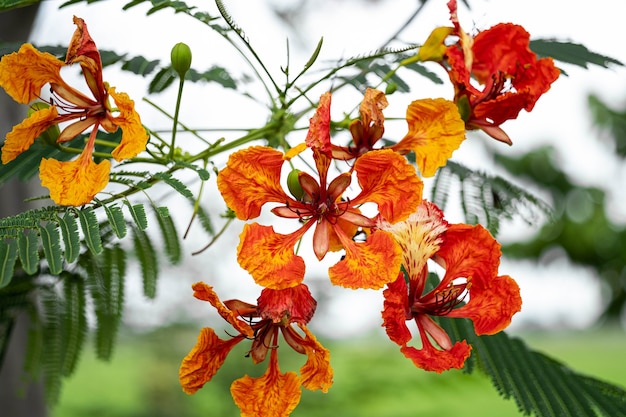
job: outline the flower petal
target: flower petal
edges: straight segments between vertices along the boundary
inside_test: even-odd
[[[454,344],[450,350],[440,350],[436,348],[428,342],[423,345],[421,349],[406,345],[401,347],[401,351],[407,358],[411,359],[416,366],[427,371],[440,373],[452,369],[462,369],[466,360],[471,355],[471,348],[465,340]]]
[[[330,364],[330,352],[319,343],[314,335],[304,325],[298,325],[304,332],[306,337],[301,344],[305,349],[308,358],[306,362],[300,369],[301,382],[304,387],[310,390],[320,390],[326,393],[333,383],[333,370]]]
[[[409,164],[405,158],[389,149],[369,151],[356,160],[355,165],[358,181],[362,191],[352,202],[351,207],[367,202],[373,202],[378,205],[378,209],[383,218],[392,223],[403,220],[409,216],[415,210],[422,200],[423,184],[415,171],[414,167]]]
[[[222,303],[212,287],[202,282],[197,282],[192,285],[192,289],[194,290],[194,297],[200,300],[209,302],[212,306],[216,308],[221,317],[225,319],[229,323],[240,333],[248,337],[253,337],[254,333],[253,329],[251,328],[249,324],[237,318],[240,314],[239,312],[231,310]]]
[[[280,184],[281,169],[284,162],[282,153],[268,147],[254,146],[236,152],[230,155],[227,165],[219,174],[217,180],[218,188],[227,204],[235,213],[239,219],[245,220],[257,217],[261,214],[261,208],[265,203],[272,202],[285,203],[289,201],[296,202],[286,194]]]
[[[51,106],[34,112],[27,118],[19,124],[13,127],[12,131],[7,134],[2,150],[2,163],[5,164],[13,160],[31,146],[38,137],[50,127],[56,123],[55,119],[59,115],[55,106]]]
[[[264,226],[257,223],[245,224],[240,237],[240,243],[237,249],[237,258],[240,265],[251,274],[257,284],[272,289],[282,289],[295,286],[301,283],[304,277],[305,265],[303,258],[294,254],[294,246],[308,227],[306,225],[294,233],[287,235],[276,233],[272,226]]]
[[[194,347],[182,361],[179,371],[179,378],[183,391],[188,394],[193,394],[198,390],[207,382],[209,382],[222,365],[231,349],[239,342],[245,338],[242,336],[235,337],[226,341],[219,339],[212,328],[202,328],[198,338],[197,343]]]
[[[401,346],[409,342],[413,338],[406,324],[408,309],[408,288],[403,273],[400,273],[394,282],[387,284],[387,288],[383,291],[384,301],[384,307],[382,312],[383,322],[385,330],[391,341]]]
[[[126,93],[117,93],[114,88],[109,88],[108,94],[113,98],[120,113],[119,116],[112,119],[113,123],[122,129],[122,138],[120,143],[112,152],[112,156],[118,161],[134,157],[145,150],[148,139],[148,135],[141,122],[139,115],[134,108],[134,103]]]
[[[88,203],[93,200],[94,196],[105,188],[109,181],[110,163],[107,159],[97,164],[91,159],[91,153],[85,150],[78,159],[67,162],[62,162],[55,159],[42,159],[40,166],[40,175],[42,186],[47,187],[50,191],[50,197],[56,204],[67,206],[80,206]]]
[[[465,138],[465,124],[460,115],[457,107],[454,102],[439,98],[437,99],[425,99],[413,101],[407,108],[406,119],[409,126],[409,131],[403,139],[391,148],[403,154],[413,151],[416,155],[416,162],[422,175],[427,178],[433,176],[438,168],[445,166],[447,161]]]
[[[4,56],[0,62],[0,86],[16,101],[23,104],[27,104],[39,97],[43,86],[48,83],[54,83],[66,85],[60,75],[60,70],[65,64],[49,53],[43,53],[34,48],[31,44],[25,44],[20,47],[19,51]]]
[[[310,120],[310,126],[305,141],[307,146],[312,149],[316,149],[330,158],[331,153],[330,130],[330,113],[331,95],[329,91],[321,95],[316,112]]]
[[[313,316],[317,306],[317,302],[311,294],[307,286],[302,283],[293,287],[277,290],[266,288],[263,289],[257,301],[259,313],[262,319],[270,319],[275,323],[282,323],[286,316],[289,323],[298,323],[305,324],[309,322]]]
[[[396,279],[402,261],[402,251],[391,235],[383,231],[376,231],[367,237],[366,241],[362,243],[356,243],[346,236],[343,231],[335,227],[335,231],[342,242],[346,252],[344,259],[340,261],[329,269],[329,276],[332,284],[350,288],[378,289]]]
[[[281,373],[278,366],[276,349],[272,349],[270,363],[266,372],[260,378],[253,378],[247,375],[233,382],[230,389],[234,400],[241,411],[241,417],[288,417],[298,404],[301,396],[300,380],[295,372]]]

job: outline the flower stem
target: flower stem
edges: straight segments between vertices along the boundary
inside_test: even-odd
[[[180,77],[178,93],[175,110],[173,121],[173,126],[171,143],[169,156],[171,161],[174,159],[175,143],[178,121],[180,106],[182,99],[183,86],[185,81],[184,77]]]

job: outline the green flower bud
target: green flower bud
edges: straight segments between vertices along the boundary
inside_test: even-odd
[[[171,58],[172,66],[182,79],[190,68],[192,59],[192,54],[189,46],[184,43],[180,42],[173,47],[171,51]]]
[[[287,185],[289,190],[292,195],[296,200],[301,201],[304,194],[304,191],[299,181],[299,174],[301,171],[297,169],[293,169],[288,175],[287,180]]]
[[[391,82],[386,85],[385,93],[386,95],[390,95],[394,93],[397,90],[398,86],[395,82]]]
[[[60,130],[58,124],[54,124],[42,133],[39,137],[44,143],[51,145],[55,145],[57,140],[60,135]],[[36,102],[31,104],[28,110],[28,116],[32,115],[34,112],[45,109],[50,107],[49,103],[41,102]]]

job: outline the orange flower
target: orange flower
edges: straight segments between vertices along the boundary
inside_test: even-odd
[[[399,248],[391,236],[384,232],[376,231],[367,236],[365,242],[355,242],[353,238],[359,227],[369,228],[375,225],[374,221],[360,213],[358,207],[366,202],[377,203],[380,215],[393,222],[406,218],[420,202],[423,185],[412,166],[401,156],[390,150],[376,150],[363,155],[353,165],[361,191],[354,199],[341,198],[352,182],[352,172],[343,173],[328,182],[328,170],[332,160],[329,129],[330,121],[330,94],[325,94],[316,113],[312,118],[306,144],[313,152],[319,180],[304,172],[299,172],[298,181],[303,193],[302,198],[296,199],[288,195],[280,185],[281,171],[286,156],[273,148],[256,146],[239,151],[231,155],[226,166],[218,176],[218,187],[228,206],[243,220],[259,217],[263,205],[267,203],[279,203],[271,212],[280,217],[297,219],[303,224],[299,229],[288,235],[276,233],[272,227],[254,223],[245,225],[238,249],[238,261],[253,277],[258,284],[268,288],[281,289],[299,284],[304,277],[305,267],[303,259],[294,253],[293,248],[306,231],[314,226],[313,249],[318,259],[322,260],[329,250],[344,248],[347,256],[329,270],[330,279],[335,284],[351,288],[380,288],[395,278],[395,271],[400,267],[401,257]]]
[[[0,63],[0,85],[15,100],[25,105],[38,98],[44,85],[49,84],[52,95],[49,101],[50,106],[37,109],[7,135],[2,150],[2,163],[8,163],[27,150],[42,133],[52,126],[68,122],[56,140],[57,144],[68,142],[87,129],[92,129],[81,156],[74,161],[62,162],[50,159],[43,159],[40,168],[40,175],[43,185],[49,188],[51,197],[57,204],[79,206],[87,203],[107,185],[110,162],[105,160],[97,164],[92,160],[96,137],[99,127],[110,133],[122,128],[122,140],[113,150],[112,155],[117,161],[135,156],[145,149],[148,137],[135,110],[133,101],[124,93],[117,93],[113,87],[109,87],[102,79],[102,65],[100,55],[82,19],[73,17],[77,28],[73,35],[64,64],[49,53],[42,53],[29,44],[24,44],[19,51],[3,57]],[[93,98],[87,96],[67,84],[60,75],[61,68],[78,62]],[[109,97],[113,98],[118,109],[111,109]]]
[[[510,276],[498,276],[498,267],[501,254],[500,245],[482,225],[448,224],[443,218],[443,214],[435,204],[424,201],[417,211],[406,220],[392,225],[380,221],[380,227],[393,235],[402,247],[404,259],[403,263],[404,271],[384,291],[383,324],[390,339],[401,346],[401,352],[417,366],[429,371],[441,372],[453,368],[461,368],[470,353],[471,347],[464,341],[453,343],[444,330],[433,320],[432,316],[458,317],[468,318],[473,321],[476,334],[495,334],[509,325],[513,315],[521,309],[521,299],[517,283]],[[427,262],[430,258],[446,269],[444,277],[432,290],[427,290],[428,270]],[[418,327],[422,348],[418,349],[408,345],[412,337],[406,324],[406,320],[414,320]],[[463,300],[468,294],[470,299],[463,305]]]
[[[422,175],[428,177],[433,176],[438,168],[445,165],[447,161],[465,138],[465,125],[454,102],[440,98],[438,99],[425,99],[413,101],[407,108],[406,117],[410,129],[403,139],[389,148],[403,155],[413,151],[416,155],[416,162]],[[383,92],[369,88],[365,92],[364,98],[360,106],[360,119],[353,120],[350,126],[353,144],[349,146],[342,146],[332,145],[332,155],[334,159],[347,160],[357,158],[373,149],[376,142],[382,138],[384,131],[384,116],[382,112],[387,106],[388,102]]]
[[[231,393],[243,416],[288,416],[299,402],[301,394],[300,386],[313,390],[327,392],[332,384],[333,372],[329,362],[329,351],[322,346],[306,327],[315,312],[316,302],[304,284],[282,290],[263,289],[258,300],[258,306],[235,300],[221,302],[211,287],[199,281],[193,285],[194,295],[198,299],[210,302],[218,311],[239,333],[227,340],[220,339],[211,328],[202,328],[196,345],[182,361],[179,376],[184,393],[193,394],[212,378],[222,365],[231,349],[244,339],[252,339],[252,347],[248,354],[256,365],[264,361],[271,350],[267,372],[258,379],[246,375],[231,384]],[[308,359],[300,369],[300,375],[293,372],[282,373],[278,366],[278,336],[281,332],[285,342],[298,353],[306,354]],[[301,333],[291,325],[296,324]]]
[[[426,43],[428,47],[417,55],[422,60],[433,60],[441,63],[446,69],[455,88],[455,100],[468,129],[480,129],[497,140],[511,144],[510,138],[499,126],[507,120],[515,119],[521,110],[531,111],[540,96],[549,90],[551,85],[560,75],[551,58],[537,59],[536,54],[530,50],[530,35],[523,27],[509,23],[503,23],[480,32],[473,38],[466,34],[460,26],[457,15],[457,1],[451,0],[448,5],[454,27],[448,31],[437,28]],[[445,53],[441,54],[441,48],[436,48],[434,44],[438,42],[442,45],[449,34],[459,37],[457,43],[445,48]],[[476,81],[479,85],[475,86],[471,79]]]

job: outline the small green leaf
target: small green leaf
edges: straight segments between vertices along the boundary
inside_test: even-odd
[[[139,229],[144,230],[148,227],[147,219],[144,206],[141,204],[132,205],[125,199],[124,203],[128,208],[132,217]]]
[[[178,75],[174,69],[169,66],[159,70],[152,80],[149,85],[148,92],[151,93],[158,93],[163,91],[173,83],[178,77]]]
[[[68,210],[63,217],[58,219],[64,244],[64,252],[65,258],[68,263],[73,263],[78,257],[80,253],[80,237],[78,229],[78,225],[75,216]]]
[[[579,66],[587,69],[589,64],[600,66],[607,69],[611,64],[615,65],[624,66],[619,60],[593,52],[583,45],[570,42],[564,42],[553,39],[538,39],[530,41],[530,47],[533,52],[542,57],[551,57],[558,61]]]
[[[17,8],[23,7],[34,4],[38,3],[42,0],[0,0],[0,11],[6,11]]]
[[[60,274],[63,268],[63,258],[60,246],[60,237],[56,222],[49,222],[44,225],[39,227],[44,254],[48,264],[50,274],[55,275]]]
[[[92,208],[85,208],[78,211],[80,221],[85,240],[86,245],[93,254],[100,254],[103,249],[100,232],[99,224],[95,214]]]
[[[159,60],[155,60],[149,61],[145,58],[141,56],[137,56],[126,62],[122,65],[122,69],[128,71],[132,72],[135,74],[145,76],[151,73],[156,67],[159,63]]]
[[[162,172],[154,174],[154,177],[159,179],[163,181],[170,186],[175,190],[185,197],[190,198],[194,198],[193,194],[182,182],[175,178],[169,173]]]
[[[27,274],[33,275],[37,272],[39,265],[38,236],[39,235],[32,230],[26,229],[22,233],[18,233],[18,242],[19,256],[22,267]]]
[[[135,253],[140,263],[143,280],[144,293],[147,297],[153,299],[156,295],[156,285],[158,274],[158,258],[153,246],[148,235],[142,230],[138,228],[134,228],[134,238],[133,240]]]
[[[156,209],[157,213],[157,218],[163,237],[166,255],[171,263],[175,265],[181,261],[182,257],[182,253],[178,233],[173,221],[169,214],[167,207],[159,207]]]
[[[116,205],[103,205],[106,214],[112,229],[117,237],[121,239],[125,237],[127,232],[126,223],[124,216],[120,207]]]
[[[61,276],[63,279],[65,298],[65,305],[63,329],[63,349],[62,372],[63,376],[69,376],[74,372],[84,344],[87,331],[85,284],[85,279],[78,275],[63,272]]]
[[[15,263],[18,255],[17,244],[13,239],[9,240],[0,240],[0,288],[2,288],[9,284],[13,276],[14,268]]]

